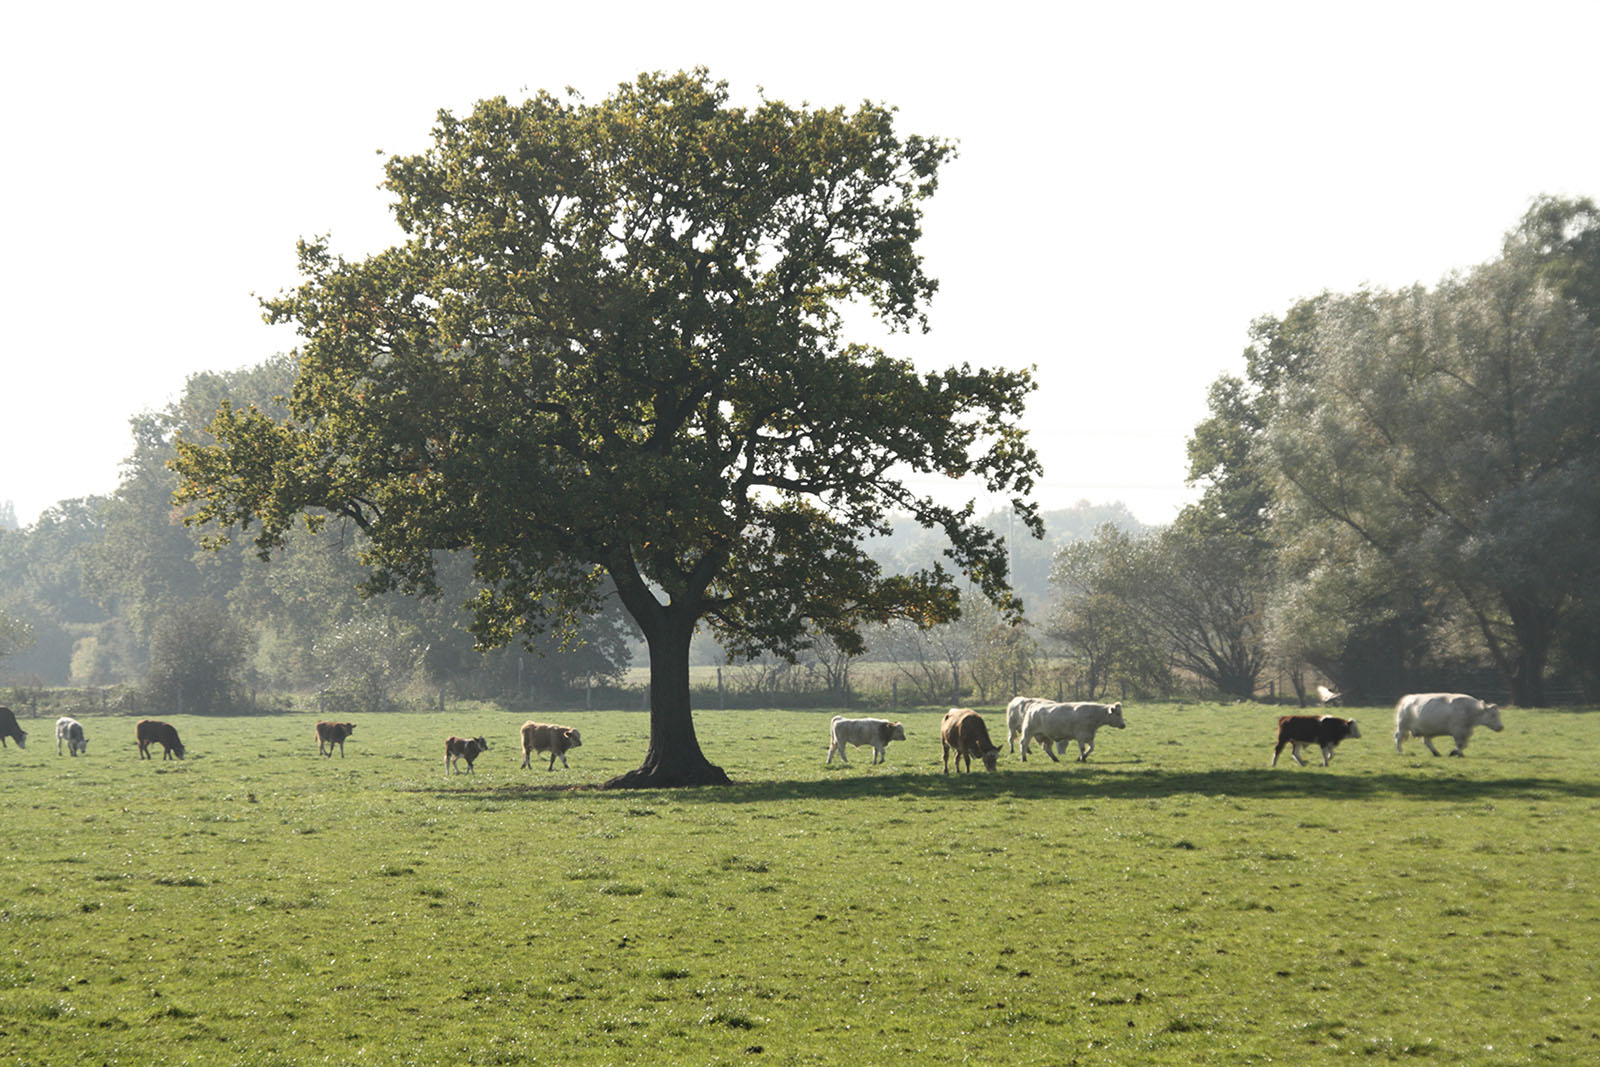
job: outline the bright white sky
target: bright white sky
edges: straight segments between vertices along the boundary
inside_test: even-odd
[[[256,300],[293,284],[295,239],[329,232],[336,251],[359,257],[397,239],[380,183],[382,155],[424,149],[438,108],[465,112],[476,98],[574,86],[595,101],[641,71],[707,66],[736,93],[828,107],[871,99],[898,106],[904,130],[960,140],[926,217],[924,253],[941,286],[928,335],[894,339],[888,347],[930,367],[962,362],[1039,368],[1028,424],[1046,471],[1037,498],[1046,508],[1122,500],[1145,522],[1167,522],[1187,500],[1185,442],[1219,373],[1240,371],[1249,322],[1321,291],[1425,283],[1490,258],[1536,193],[1600,196],[1599,3],[1561,3],[1194,3],[914,5],[824,1],[804,4],[539,2],[290,2],[261,5],[156,3],[13,4],[0,35],[0,82],[10,106],[0,196],[7,208],[0,298],[8,343],[0,392],[0,494],[26,526],[58,500],[111,491],[131,445],[128,418],[176,400],[189,374],[252,365],[295,344],[292,333],[262,324]]]

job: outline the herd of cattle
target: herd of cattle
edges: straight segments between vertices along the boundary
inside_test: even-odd
[[[1095,748],[1095,735],[1102,726],[1126,729],[1121,703],[1059,702],[1019,695],[1010,702],[1005,713],[1009,749],[1026,761],[1034,741],[1055,762],[1072,741],[1078,745],[1078,761],[1086,761]],[[1418,737],[1434,756],[1440,755],[1431,739],[1448,735],[1455,744],[1450,756],[1461,756],[1474,728],[1480,725],[1497,732],[1504,729],[1497,706],[1464,694],[1433,693],[1404,695],[1396,706],[1394,740],[1398,754],[1409,737]],[[1329,715],[1291,715],[1280,717],[1270,765],[1275,766],[1286,745],[1297,764],[1304,766],[1301,749],[1316,745],[1326,768],[1341,740],[1362,737],[1355,720]],[[958,774],[977,757],[989,771],[995,771],[1000,749],[992,742],[984,719],[971,708],[951,708],[942,719],[940,734],[946,775],[954,752]],[[874,764],[885,762],[888,743],[907,739],[901,723],[882,719],[834,717],[830,723],[827,764],[836,756],[847,764],[846,746],[872,747]],[[529,768],[534,753],[549,753],[548,771],[558,758],[568,768],[567,752],[582,745],[578,729],[529,721],[521,727],[522,768]],[[163,721],[142,718],[134,727],[140,759],[151,759],[150,745],[161,745],[164,759],[184,759],[185,749],[174,726]],[[463,761],[469,774],[477,757],[489,748],[486,738],[451,736],[445,742],[445,771],[459,773]],[[314,727],[320,755],[331,758],[335,746],[343,759],[345,742],[357,727],[350,722],[318,721]],[[86,754],[88,744],[82,723],[64,716],[56,724],[57,753]],[[0,748],[10,739],[25,749],[26,737],[10,708],[0,707]],[[1325,704],[1337,702],[1338,694],[1318,688]]]

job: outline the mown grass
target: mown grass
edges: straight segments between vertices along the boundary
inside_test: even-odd
[[[1396,756],[1383,709],[1356,709],[1367,736],[1343,744],[1330,767],[1267,766],[1276,709],[1131,706],[1127,731],[1105,731],[1090,764],[1003,756],[999,774],[941,775],[936,712],[910,713],[884,767],[858,748],[849,767],[825,766],[827,712],[704,712],[696,717],[704,747],[738,782],[729,789],[617,793],[585,788],[638,764],[648,725],[638,712],[579,712],[553,717],[583,730],[569,771],[519,770],[515,716],[488,709],[362,718],[345,758],[319,759],[308,716],[215,720],[174,718],[191,753],[184,763],[137,760],[130,719],[89,719],[90,756],[58,758],[37,721],[32,748],[0,752],[0,1060],[10,1063],[384,1064],[897,1063],[1123,1064],[1313,1062],[1600,1063],[1600,898],[1596,898],[1599,714],[1507,710],[1505,733],[1478,732],[1465,759],[1433,759],[1414,742]],[[483,733],[492,743],[471,777],[444,775],[442,738]]]

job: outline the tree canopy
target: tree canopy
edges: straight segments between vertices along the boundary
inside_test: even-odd
[[[956,367],[931,373],[846,337],[847,311],[864,308],[895,330],[923,329],[935,286],[917,251],[922,209],[953,146],[938,139],[896,133],[892,109],[866,102],[854,110],[732,105],[727,88],[701,71],[640,77],[597,104],[541,93],[520,104],[486,99],[463,118],[441,111],[428,151],[390,159],[386,172],[404,242],[356,263],[335,256],[324,240],[300,242],[301,286],[266,304],[271,319],[296,325],[303,338],[288,417],[224,406],[210,427],[214,441],[182,444],[176,466],[195,522],[252,529],[263,553],[283,544],[297,517],[348,516],[368,535],[369,589],[434,590],[435,552],[470,549],[481,587],[473,629],[486,646],[572,623],[594,607],[606,580],[644,633],[651,655],[651,742],[643,765],[616,784],[667,785],[726,781],[701,753],[689,706],[688,643],[704,619],[730,651],[792,654],[822,634],[845,650],[860,649],[859,625],[899,618],[934,624],[959,611],[958,573],[1013,613],[1003,542],[972,515],[910,488],[910,475],[969,477],[1004,495],[1036,536],[1041,524],[1029,499],[1038,462],[1018,425],[1032,382],[1030,372]],[[862,536],[885,532],[895,510],[946,533],[955,574],[938,564],[911,575],[885,575],[860,547]]]

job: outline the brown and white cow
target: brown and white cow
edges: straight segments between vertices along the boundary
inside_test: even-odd
[[[27,733],[21,729],[12,710],[7,707],[0,706],[0,747],[7,747],[5,738],[15,739],[19,747],[25,749]]]
[[[568,767],[566,752],[581,745],[581,738],[578,730],[558,725],[540,723],[529,721],[521,727],[523,756],[521,767],[529,768],[532,753],[549,751],[550,755],[548,770],[553,770],[554,761],[559,757],[564,768]]]
[[[869,746],[873,749],[873,764],[886,762],[886,747],[890,741],[907,739],[901,722],[875,718],[848,718],[835,715],[830,722],[830,743],[826,763],[830,765],[836,753],[847,765],[846,745]]]
[[[1300,754],[1303,746],[1318,745],[1323,757],[1323,766],[1328,766],[1335,748],[1344,738],[1359,738],[1361,734],[1355,720],[1331,716],[1296,715],[1279,717],[1276,743],[1270,765],[1275,766],[1284,747],[1288,744],[1293,759],[1301,766],[1306,765]]]
[[[151,758],[148,748],[153,742],[163,746],[163,760],[171,759],[174,753],[179,760],[184,759],[185,749],[175,728],[167,722],[149,719],[141,719],[136,725],[136,737],[141,759]]]
[[[453,767],[459,773],[457,761],[462,759],[466,761],[468,771],[475,774],[473,764],[478,755],[489,747],[485,738],[481,736],[474,738],[464,738],[452,735],[446,739],[446,754],[445,761],[448,775]]]
[[[996,771],[996,759],[1000,751],[991,741],[984,721],[973,709],[959,708],[950,708],[941,722],[941,739],[944,756],[944,773],[948,775],[951,750],[955,751],[957,773],[962,771],[962,758],[966,758],[966,770],[970,773],[972,757],[977,755],[989,771]]]
[[[319,754],[331,758],[334,746],[338,747],[342,759],[344,755],[343,742],[351,736],[356,725],[348,722],[318,721],[315,725],[315,731],[319,746]]]

